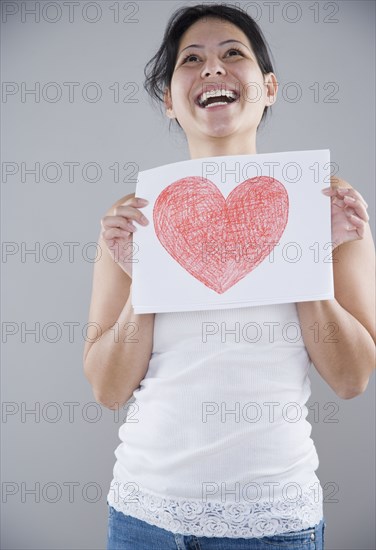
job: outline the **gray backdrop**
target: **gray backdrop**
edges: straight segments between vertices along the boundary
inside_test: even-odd
[[[2,471],[2,549],[104,549],[106,542],[107,514],[106,496],[112,476],[119,430],[126,412],[117,415],[95,403],[91,388],[83,375],[82,357],[91,290],[96,241],[100,230],[100,219],[115,200],[135,190],[137,171],[189,158],[185,141],[178,132],[168,132],[168,120],[153,109],[142,87],[144,65],[157,50],[170,14],[185,2],[166,1],[116,2],[81,2],[75,7],[63,2],[3,2],[2,45],[2,199],[3,270]],[[270,2],[239,2],[260,23],[274,55],[280,90],[273,114],[258,136],[258,153],[329,148],[340,175],[361,192],[368,204],[373,235],[375,218],[374,35],[375,5],[373,1],[300,2],[277,2],[272,15]],[[375,549],[374,517],[375,409],[373,376],[365,394],[351,400],[340,400],[315,369],[311,369],[312,395],[308,403],[312,434],[321,461],[317,473],[323,487],[327,549]]]

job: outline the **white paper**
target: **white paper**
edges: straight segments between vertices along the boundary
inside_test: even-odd
[[[334,291],[332,263],[330,198],[321,193],[322,188],[330,186],[330,151],[326,149],[249,155],[207,157],[170,164],[139,172],[135,196],[147,199],[150,203],[141,209],[150,225],[142,226],[136,222],[137,231],[133,233],[133,265],[132,304],[136,313],[207,310],[317,300],[334,299]],[[236,283],[232,280],[241,277]]]

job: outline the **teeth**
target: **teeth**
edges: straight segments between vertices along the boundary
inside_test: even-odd
[[[215,102],[210,104],[209,104],[204,108],[209,108],[214,106],[223,105],[227,105],[230,103],[226,102]]]
[[[217,91],[213,91],[205,92],[199,96],[198,101],[201,106],[208,98],[215,97],[225,96],[233,98],[237,98],[237,94],[231,91],[223,90],[215,90]]]

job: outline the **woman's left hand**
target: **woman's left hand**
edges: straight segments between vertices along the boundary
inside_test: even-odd
[[[333,249],[342,244],[349,241],[362,239],[364,236],[365,225],[370,220],[366,210],[368,205],[360,193],[351,187],[343,187],[335,185],[321,190],[325,195],[331,197],[331,225]]]

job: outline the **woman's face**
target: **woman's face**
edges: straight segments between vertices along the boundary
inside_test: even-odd
[[[171,118],[177,118],[191,145],[196,141],[198,143],[209,136],[214,137],[231,136],[242,140],[254,137],[265,107],[273,103],[277,89],[277,83],[273,73],[263,76],[247,36],[235,25],[227,21],[211,18],[197,20],[183,35],[180,40],[175,66],[170,88],[165,94],[166,115]],[[221,106],[204,108],[197,103],[197,97],[204,92],[223,88],[237,92],[238,98],[234,101]]]

